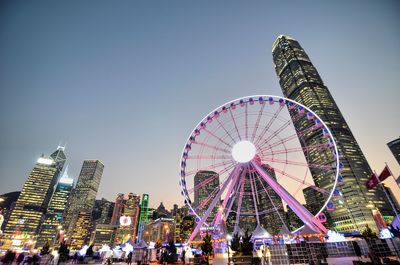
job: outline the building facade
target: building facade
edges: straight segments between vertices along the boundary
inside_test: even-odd
[[[336,204],[336,210],[330,213],[334,224],[332,228],[340,232],[363,231],[367,225],[377,232],[377,226],[374,221],[371,211],[366,206],[372,203],[385,215],[390,214],[389,206],[382,191],[378,189],[367,190],[365,184],[373,172],[332,96],[306,53],[297,40],[287,36],[279,36],[273,44],[272,51],[275,68],[279,81],[284,96],[305,105],[318,114],[331,130],[336,140],[343,169],[341,173],[344,179],[344,183],[340,188],[343,196]],[[318,186],[328,190],[332,188],[327,180],[333,177],[333,172],[328,172],[324,170],[310,169],[314,181]],[[333,154],[316,152],[310,154],[308,163],[331,164],[334,160]],[[306,146],[314,144],[322,137],[315,134],[306,134],[304,138]],[[300,133],[305,126],[304,121],[294,122],[295,128]],[[296,110],[292,110],[290,114],[295,115]]]
[[[39,228],[44,218],[44,215],[48,207],[58,177],[63,168],[66,158],[64,152],[64,147],[59,146],[55,152],[48,157],[43,156],[38,159],[36,164],[24,184],[19,197],[11,213],[7,224],[5,228],[4,234],[9,237],[14,239],[22,244],[26,241],[30,241],[34,245]]]
[[[104,245],[107,245],[113,248],[116,234],[116,231],[118,226],[109,224],[97,224],[95,229],[93,233],[93,236],[90,241],[93,243],[94,247],[101,248],[103,244]]]
[[[71,235],[69,239],[70,245],[72,249],[80,249],[86,244],[87,244],[90,238],[91,215],[91,212],[87,211],[79,211],[76,217],[76,221],[73,227],[73,229]]]
[[[150,242],[167,243],[170,241],[174,241],[175,237],[175,223],[173,218],[160,218],[150,222],[145,226],[142,237],[143,240],[148,243]]]
[[[85,160],[81,169],[77,184],[71,196],[69,203],[66,213],[64,222],[64,226],[67,232],[67,237],[72,239],[74,230],[76,232],[75,225],[77,224],[79,215],[83,216],[90,215],[93,210],[103,171],[104,167],[103,163],[98,160]],[[73,237],[77,237],[76,235]]]
[[[63,218],[67,203],[73,187],[73,179],[68,177],[66,168],[63,175],[59,180],[55,190],[52,197],[43,222],[40,227],[39,232],[38,238],[36,243],[36,247],[42,247],[47,242],[52,245],[56,241],[60,234],[64,232],[64,230],[62,226],[63,222]]]
[[[132,193],[129,193],[126,198],[123,193],[118,194],[116,199],[115,204],[113,215],[111,222],[112,225],[117,225],[118,227],[116,232],[115,241],[117,243],[123,243],[130,239],[135,242],[137,235],[140,211],[140,196]]]
[[[388,143],[387,144],[387,145],[391,151],[397,162],[400,164],[400,137]]]

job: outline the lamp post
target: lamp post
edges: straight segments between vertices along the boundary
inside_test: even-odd
[[[226,237],[227,247],[228,261],[228,265],[230,265],[230,254],[229,247],[229,243],[232,238],[232,236],[228,234]]]

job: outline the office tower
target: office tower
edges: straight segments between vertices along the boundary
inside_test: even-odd
[[[49,204],[58,177],[64,165],[66,158],[64,152],[64,147],[59,146],[55,152],[48,157],[42,156],[38,159],[36,164],[27,179],[23,187],[13,210],[12,211],[6,227],[4,233],[13,239],[21,238],[21,245],[24,241],[33,240],[29,242],[34,242],[40,225],[43,220],[44,216]]]
[[[4,217],[3,223],[4,224],[0,225],[0,230],[4,230],[5,227],[8,221],[13,208],[14,208],[17,200],[20,194],[19,190],[14,192],[11,192],[0,195],[0,210],[4,211],[3,212],[3,219]]]
[[[124,193],[119,193],[117,196],[116,200],[115,200],[113,212],[111,222],[112,225],[119,225],[119,218],[123,215],[123,211],[125,203]]]
[[[100,248],[104,245],[107,245],[113,248],[116,234],[117,226],[109,224],[97,224],[93,234],[93,238],[90,240],[93,244],[95,248]]]
[[[43,247],[48,241],[50,245],[53,243],[55,244],[60,235],[64,230],[62,226],[63,222],[63,217],[71,191],[73,187],[73,179],[68,177],[68,166],[67,166],[62,176],[59,180],[54,193],[51,199],[43,222],[40,227],[39,232],[38,238],[36,243],[36,247]]]
[[[212,200],[212,196],[217,194],[219,191],[219,174],[213,171],[198,171],[194,177],[194,187],[198,187],[203,181],[208,181],[207,185],[203,185],[199,188],[194,188],[194,207],[197,208],[196,212],[201,217],[205,212]],[[213,220],[217,212],[217,208],[214,208],[210,215],[207,219],[207,223],[211,223]]]
[[[306,203],[305,208],[309,210],[311,213],[315,214],[322,208],[325,201],[325,199],[323,195],[322,194],[311,187],[306,187],[308,188],[303,189],[303,193]],[[333,227],[334,225],[331,218],[330,213],[326,210],[325,210],[320,214],[325,216],[327,220],[324,224],[327,227]]]
[[[400,137],[388,143],[387,144],[387,145],[391,151],[393,155],[399,164],[400,164]]]
[[[72,234],[75,229],[75,226],[78,220],[79,213],[83,216],[90,215],[94,207],[96,197],[99,187],[104,167],[103,163],[98,160],[85,160],[81,169],[79,177],[75,188],[73,191],[65,217],[64,226],[67,231],[67,237],[71,238]],[[87,212],[84,214],[81,212]]]
[[[334,225],[334,229],[341,232],[363,231],[367,225],[377,232],[377,226],[374,221],[371,210],[365,206],[372,204],[384,214],[388,214],[390,207],[381,189],[367,190],[365,184],[371,175],[372,171],[350,129],[340,111],[328,89],[324,84],[316,69],[303,49],[295,39],[287,36],[279,36],[274,43],[272,50],[276,73],[284,96],[305,105],[318,114],[330,129],[336,139],[339,152],[341,156],[340,160],[344,167],[341,173],[344,179],[344,183],[340,188],[343,195],[335,204],[337,209],[330,214]],[[334,173],[319,169],[311,169],[311,174],[315,183],[326,190],[331,190],[330,181]],[[308,163],[331,165],[334,160],[333,154],[326,152],[310,152]],[[319,142],[320,136],[315,134],[305,134],[303,144],[310,146]],[[303,119],[294,123],[296,130],[300,133],[307,125]],[[295,114],[297,110],[292,110],[291,115]]]
[[[130,236],[133,240],[134,241],[136,240],[138,223],[139,219],[140,209],[139,205],[140,203],[140,196],[132,193],[129,193],[125,204],[124,213],[123,211],[124,216],[131,218],[131,224],[128,226],[124,226],[123,228],[126,232],[126,234]]]
[[[115,242],[119,243],[123,243],[130,239],[134,241],[136,240],[139,219],[140,211],[140,196],[132,193],[129,193],[127,197],[124,197],[124,194],[120,193],[117,196],[111,222],[112,225],[117,225],[118,227],[116,233]]]
[[[85,211],[81,211],[77,213],[76,217],[76,221],[74,224],[72,232],[69,241],[72,249],[81,249],[84,245],[88,243],[90,235],[90,229],[89,229],[91,225],[91,212]]]
[[[114,209],[114,203],[107,200],[108,199],[103,198],[99,200],[95,200],[95,204],[94,208],[92,212],[92,220],[95,226],[98,224],[110,224],[111,222],[112,217]]]
[[[148,222],[149,208],[148,209],[149,201],[149,194],[143,194],[142,197],[140,204],[140,213],[138,225],[138,232],[137,241],[140,242],[142,238],[142,234],[145,224],[149,223]]]

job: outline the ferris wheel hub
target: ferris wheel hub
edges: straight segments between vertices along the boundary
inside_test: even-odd
[[[244,141],[237,142],[233,147],[232,150],[232,156],[235,161],[241,163],[246,163],[250,161],[255,157],[256,153],[256,148],[254,144],[252,142],[244,140]]]

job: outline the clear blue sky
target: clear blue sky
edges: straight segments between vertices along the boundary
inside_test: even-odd
[[[169,208],[174,202],[183,203],[179,193],[177,173],[181,149],[189,133],[201,118],[214,108],[232,99],[253,94],[271,94],[282,95],[272,62],[271,46],[277,35],[286,34],[297,39],[307,52],[335,99],[373,169],[380,171],[386,161],[398,175],[400,169],[385,144],[400,135],[399,103],[400,37],[400,1],[129,1],[0,1],[0,194],[20,189],[40,153],[50,154],[60,142],[68,144],[66,152],[69,159],[70,174],[77,179],[83,159],[100,159],[106,164],[98,196],[113,200],[118,192],[150,193],[152,206],[158,205],[161,200]]]

